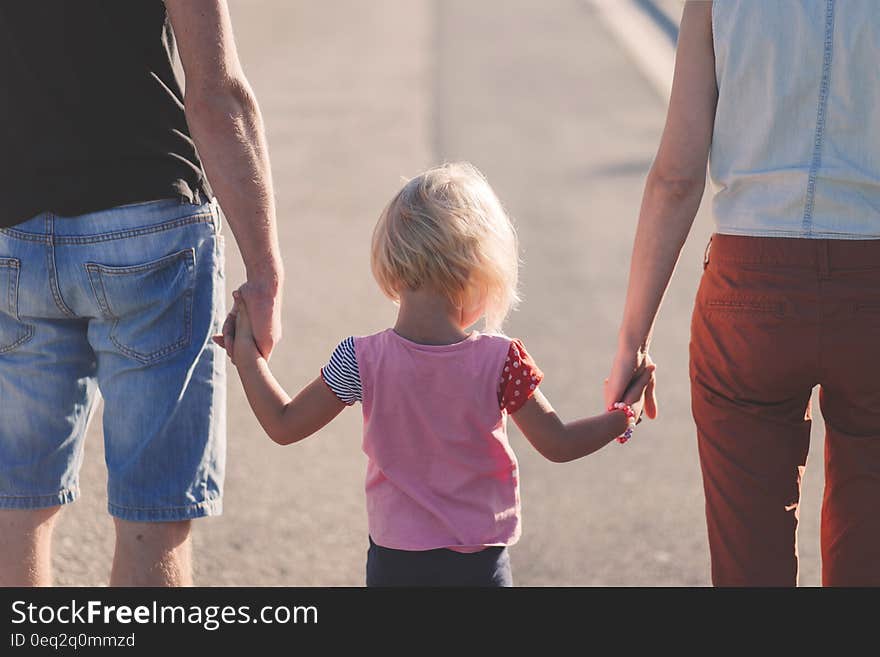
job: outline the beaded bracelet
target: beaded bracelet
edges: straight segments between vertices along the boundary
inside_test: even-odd
[[[631,406],[623,402],[617,402],[609,406],[608,411],[611,412],[618,410],[624,412],[627,418],[627,428],[623,434],[617,437],[617,441],[621,444],[625,443],[632,437],[634,429],[638,421]]]

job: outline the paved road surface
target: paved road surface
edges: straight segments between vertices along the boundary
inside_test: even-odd
[[[231,4],[242,59],[265,113],[276,179],[281,236],[288,271],[284,340],[272,362],[281,380],[291,390],[313,378],[339,338],[387,328],[395,312],[376,289],[368,269],[368,238],[378,212],[404,177],[445,159],[469,159],[483,169],[518,223],[523,247],[523,306],[510,320],[507,333],[522,338],[546,373],[545,392],[565,418],[601,411],[601,382],[610,363],[642,185],[664,122],[664,106],[629,58],[600,25],[587,1],[565,0],[537,3],[524,0],[416,0],[332,1],[233,0]],[[512,441],[521,461],[525,535],[512,552],[516,582],[522,585],[706,585],[709,580],[701,486],[687,388],[688,323],[710,221],[704,206],[661,314],[654,352],[659,368],[662,419],[642,425],[635,440],[570,465],[544,462],[511,426]],[[272,445],[262,434],[234,377],[230,379],[228,475],[224,516],[196,523],[196,583],[206,585],[361,585],[367,544],[359,411],[351,410],[307,443],[286,449]],[[57,532],[56,573],[61,585],[99,585],[107,582],[113,525],[106,515],[99,421],[88,438],[82,500],[64,512]],[[821,468],[807,473],[801,532],[802,584],[818,583],[817,526]],[[240,281],[242,265],[229,239],[228,284]],[[818,426],[812,453],[822,455]]]

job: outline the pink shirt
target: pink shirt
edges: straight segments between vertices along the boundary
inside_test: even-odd
[[[511,347],[511,338],[474,332],[464,341],[449,345],[421,345],[408,340],[389,329],[373,335],[354,339],[354,350],[360,377],[364,422],[363,449],[368,458],[366,493],[369,530],[374,542],[384,547],[406,550],[446,548],[469,553],[490,546],[514,544],[521,534],[518,464],[507,438],[506,425],[507,411],[499,406],[499,389]],[[531,385],[523,382],[523,396],[528,397],[540,381],[538,369]]]

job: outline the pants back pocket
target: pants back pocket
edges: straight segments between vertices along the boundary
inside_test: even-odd
[[[18,296],[20,265],[20,260],[13,258],[0,258],[0,354],[9,352],[28,341],[33,335],[34,327],[21,322],[18,313]]]
[[[110,340],[120,352],[144,364],[152,364],[188,346],[191,342],[193,293],[195,282],[195,250],[189,248],[147,263],[128,266],[113,266],[91,263],[85,265],[98,305],[105,319],[112,322],[109,334]]]

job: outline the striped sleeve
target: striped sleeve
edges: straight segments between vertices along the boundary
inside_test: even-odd
[[[362,387],[356,357],[353,337],[349,337],[338,344],[329,361],[321,370],[323,380],[340,401],[347,405],[351,405],[358,401],[362,401]]]

